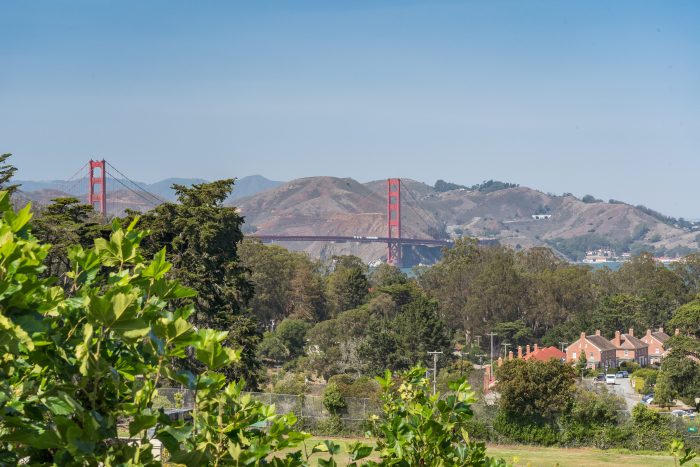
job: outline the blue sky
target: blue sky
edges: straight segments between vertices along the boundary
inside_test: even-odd
[[[470,185],[492,177],[554,193],[571,192],[640,203],[675,216],[700,219],[700,2],[694,1],[368,1],[258,1],[246,2],[114,1],[0,1],[0,152],[13,152],[19,179],[67,178],[90,158],[105,158],[133,178],[150,182],[173,176],[215,178],[256,174],[282,180],[315,175],[350,177],[363,181],[398,176],[432,183],[439,178]]]

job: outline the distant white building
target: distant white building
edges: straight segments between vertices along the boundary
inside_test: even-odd
[[[551,219],[552,215],[550,214],[533,214],[531,217],[536,220],[546,220]]]

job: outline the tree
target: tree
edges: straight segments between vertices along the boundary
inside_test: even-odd
[[[358,257],[335,257],[336,266],[334,271],[330,275],[328,279],[327,292],[328,302],[335,315],[344,311],[356,308],[364,303],[368,294],[369,284],[364,271],[364,267]]]
[[[291,360],[292,359],[304,354],[306,334],[311,327],[311,324],[302,320],[294,319],[284,319],[275,330],[275,333],[287,350],[288,356]]]
[[[700,298],[696,298],[696,299],[679,307],[674,311],[673,316],[668,323],[669,327],[673,328],[677,328],[684,334],[694,336],[700,339]]]
[[[451,342],[447,328],[438,315],[438,302],[422,295],[403,307],[401,312],[397,316],[393,324],[396,339],[399,344],[399,351],[404,357],[408,368],[419,364],[432,363],[432,358],[428,355],[428,351],[442,351],[439,361],[443,365],[452,358],[451,347]]]
[[[569,364],[553,359],[547,362],[535,360],[527,360],[515,359],[506,362],[496,370],[497,384],[497,389],[501,396],[499,402],[501,410],[508,414],[552,421],[556,415],[563,413],[572,403],[575,392],[575,383],[576,375],[574,370]]]
[[[17,169],[12,165],[7,162],[7,161],[11,155],[9,152],[4,154],[0,155],[0,190],[4,191],[11,195],[19,188],[19,185],[10,183],[12,178]]]
[[[247,270],[240,264],[237,245],[244,238],[241,229],[243,219],[234,207],[229,207],[222,205],[233,188],[234,180],[230,179],[208,183],[196,184],[190,187],[173,185],[180,203],[164,203],[144,215],[141,225],[152,233],[144,243],[146,251],[152,253],[166,248],[168,260],[172,262],[171,276],[198,293],[194,301],[194,312],[191,317],[192,324],[198,327],[204,326],[229,331],[229,344],[251,350],[244,353],[242,363],[224,370],[230,379],[244,378],[250,387],[256,387],[260,366],[255,349],[260,340],[256,322],[246,311],[246,307],[253,294],[253,288],[247,277]]]
[[[290,290],[288,295],[291,311],[289,317],[300,319],[313,323],[321,321],[327,317],[327,307],[325,294],[324,290],[325,286],[324,281],[317,269],[307,260],[298,264],[290,283]]]
[[[32,224],[34,234],[41,242],[51,244],[52,247],[45,261],[47,268],[45,275],[59,277],[62,283],[67,283],[64,274],[70,270],[70,261],[68,257],[68,249],[75,245],[80,245],[86,248],[90,246],[96,238],[109,238],[109,226],[101,224],[92,206],[81,204],[76,198],[68,197],[53,199],[52,203],[40,211],[37,219]]]
[[[404,284],[408,282],[408,279],[405,273],[395,266],[383,263],[372,271],[370,278],[373,286],[378,287],[390,286],[398,284]]]
[[[667,356],[663,358],[656,384],[657,386],[662,374],[667,381],[670,388],[670,392],[676,395],[687,403],[694,404],[694,398],[700,394],[700,364],[688,357],[688,355],[693,355],[692,350],[689,351],[683,348],[684,342],[690,338],[681,338],[675,337],[666,342],[672,345],[671,350]],[[693,345],[698,346],[697,341]]]
[[[668,408],[674,404],[675,395],[669,378],[665,373],[661,372],[658,376],[654,389],[654,402],[659,406]]]

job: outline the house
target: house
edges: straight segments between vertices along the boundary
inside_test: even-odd
[[[540,349],[536,343],[533,351],[526,354],[523,358],[526,360],[533,360],[548,361],[553,358],[562,361],[566,361],[566,354],[556,347],[552,346]]]
[[[655,364],[659,364],[662,358],[666,355],[668,351],[665,347],[665,343],[671,337],[665,333],[662,327],[655,332],[650,329],[647,329],[646,334],[641,339],[644,343],[648,345],[648,354],[650,363]],[[680,330],[676,329],[676,334],[678,334]]]
[[[648,345],[638,338],[634,336],[634,330],[630,328],[627,334],[619,332],[621,331],[615,331],[615,337],[609,341],[616,347],[616,354],[618,362],[626,361],[627,362],[634,362],[642,366],[648,365]]]
[[[605,368],[617,366],[617,348],[609,341],[600,335],[600,331],[597,329],[594,335],[587,335],[582,331],[580,338],[571,344],[566,349],[566,361],[576,364],[582,354],[586,359],[588,368]]]

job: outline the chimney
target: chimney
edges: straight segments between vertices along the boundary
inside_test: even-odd
[[[586,333],[585,332],[581,332],[580,337],[580,338],[582,341],[585,340],[586,336]]]
[[[526,355],[529,355],[530,353],[530,346],[528,343],[526,346]]]
[[[499,367],[503,365],[503,359],[504,358],[500,357],[498,359],[498,365]]]
[[[677,328],[675,329],[675,333],[673,333],[677,336],[680,335],[680,330],[681,329]]]
[[[509,361],[512,360],[513,360],[513,352],[511,351],[508,352],[508,357]]]
[[[628,334],[631,336],[634,336],[634,332],[633,328],[629,328]]]
[[[620,331],[615,331],[614,344],[615,345],[619,347],[621,344],[620,333],[621,335]]]
[[[518,346],[517,349],[517,351],[518,359],[522,359],[522,346]]]
[[[664,328],[663,327],[659,327],[658,330],[658,332],[662,333],[664,332]]]
[[[651,329],[647,329],[646,334],[647,337],[651,337],[651,333],[652,333]]]
[[[600,330],[598,328],[595,332],[596,337],[597,336],[600,336],[601,334]]]
[[[538,349],[538,344],[534,344],[534,352],[538,352],[539,348]]]

